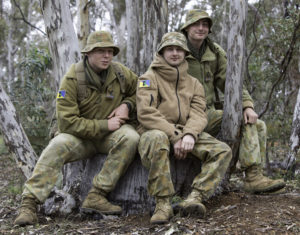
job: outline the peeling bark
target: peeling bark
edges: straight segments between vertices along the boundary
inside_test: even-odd
[[[163,35],[167,32],[168,20],[168,4],[166,0],[153,1],[143,0],[143,22],[142,20],[143,25],[142,29],[143,29],[142,35],[143,35],[142,43],[143,42],[142,48],[143,48],[141,60],[140,70],[141,74],[145,72],[151,63],[154,55],[157,50],[158,45]]]
[[[246,27],[246,8],[247,6],[245,1],[231,0],[230,3],[230,10],[229,19],[231,27],[228,38],[227,65],[226,81],[224,99],[224,112],[221,130],[221,135],[222,139],[228,143],[233,143],[237,141],[239,136],[242,120],[242,95],[243,79],[245,72],[245,49]]]
[[[138,0],[126,0],[126,10],[127,32],[128,35],[127,40],[127,48],[126,55],[127,61],[126,65],[133,71],[137,74],[140,74],[140,57],[139,53],[140,49],[140,40],[141,40],[139,31],[140,19],[139,15],[140,13],[140,1]]]
[[[77,3],[76,3],[78,11],[77,14],[78,19],[77,28],[77,35],[79,42],[79,46],[80,50],[84,48],[86,44],[88,36],[90,32],[89,17],[89,1],[87,0],[77,0]]]
[[[300,87],[298,91],[297,99],[294,110],[293,118],[292,129],[290,139],[290,150],[288,155],[284,162],[284,166],[287,170],[288,169],[292,168],[297,158],[298,158],[297,153],[299,155],[300,141]],[[300,169],[293,169],[297,172],[294,173],[298,174],[300,173]]]
[[[20,167],[26,178],[29,178],[32,172],[36,162],[37,157],[30,143],[22,126],[17,117],[16,111],[10,99],[3,88],[0,82],[0,123],[1,133],[3,134],[5,143],[8,147],[11,153],[13,153],[15,159],[18,166]]]
[[[49,0],[40,0],[41,7],[44,19],[45,26],[46,32],[49,38],[50,50],[53,61],[53,74],[55,81],[55,86],[58,91],[60,80],[66,72],[70,65],[77,61],[79,61],[80,57],[79,46],[78,42],[73,25],[71,14],[69,8],[69,1]]]

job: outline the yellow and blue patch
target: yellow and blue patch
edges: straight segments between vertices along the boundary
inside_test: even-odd
[[[65,98],[66,94],[66,90],[62,90],[58,91],[57,95],[57,99],[60,99]]]
[[[139,87],[150,87],[150,80],[140,80],[139,83]]]

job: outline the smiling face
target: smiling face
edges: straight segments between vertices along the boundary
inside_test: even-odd
[[[204,39],[208,36],[209,32],[209,23],[207,19],[201,19],[188,26],[185,30],[187,33],[188,38],[191,43],[196,43],[203,42]]]
[[[94,71],[98,73],[102,71],[107,69],[111,63],[113,56],[113,52],[114,52],[113,48],[107,47],[109,48],[96,48],[90,52],[86,53],[86,56],[87,54],[89,64]]]
[[[169,65],[174,66],[179,66],[184,60],[185,56],[185,52],[181,47],[177,46],[166,46],[165,48],[164,46],[162,53],[163,57]]]

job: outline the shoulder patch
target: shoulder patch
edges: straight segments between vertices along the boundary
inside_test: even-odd
[[[150,87],[150,80],[140,80],[139,83],[139,87]]]
[[[66,90],[62,90],[58,91],[57,95],[57,99],[60,99],[65,98],[66,94]]]

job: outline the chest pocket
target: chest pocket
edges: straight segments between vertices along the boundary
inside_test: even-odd
[[[213,75],[210,69],[209,70],[207,65],[204,73],[204,80],[206,83],[211,82],[212,82],[213,78]]]

